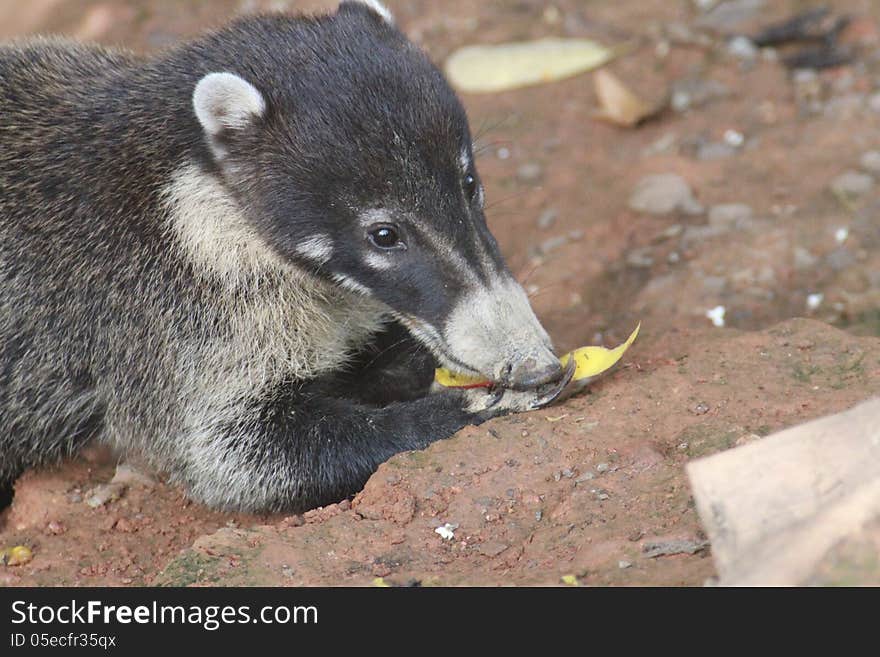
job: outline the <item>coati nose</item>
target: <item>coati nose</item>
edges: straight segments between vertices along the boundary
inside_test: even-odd
[[[560,379],[565,371],[558,359],[554,356],[547,362],[540,364],[534,357],[530,357],[514,365],[510,371],[508,385],[516,389],[531,389]]]

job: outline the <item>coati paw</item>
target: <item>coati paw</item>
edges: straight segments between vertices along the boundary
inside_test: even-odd
[[[525,391],[502,388],[477,388],[465,391],[467,409],[482,421],[516,412],[522,412],[534,410],[547,406],[557,400],[567,388],[575,371],[574,363],[570,362],[560,380],[534,389]]]

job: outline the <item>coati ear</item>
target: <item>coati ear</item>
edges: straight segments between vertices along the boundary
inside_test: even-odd
[[[193,106],[197,117],[205,132],[211,137],[215,137],[225,130],[241,129],[248,126],[254,118],[262,117],[265,111],[265,101],[262,94],[251,84],[235,74],[224,72],[206,74],[196,85],[193,95]]]
[[[358,6],[367,8],[371,11],[379,16],[383,20],[390,25],[394,25],[394,18],[389,9],[382,3],[377,0],[344,0],[339,7],[339,11],[344,11]]]

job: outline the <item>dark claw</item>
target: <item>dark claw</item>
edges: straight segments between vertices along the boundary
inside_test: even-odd
[[[557,381],[537,389],[540,391],[538,398],[532,403],[532,409],[536,409],[544,407],[552,403],[558,399],[566,389],[571,381],[576,369],[575,359],[571,358],[567,366],[564,371],[562,378]]]

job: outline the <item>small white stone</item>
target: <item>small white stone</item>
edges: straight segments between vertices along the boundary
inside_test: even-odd
[[[849,235],[849,229],[845,227],[841,227],[835,231],[835,235],[834,236],[837,243],[841,244],[846,241]]]
[[[732,129],[729,129],[725,131],[723,136],[724,142],[730,146],[738,148],[744,144],[745,138],[742,133]]]
[[[449,523],[447,523],[442,526],[436,528],[435,531],[442,539],[446,540],[450,540],[454,539],[454,531],[455,527]]]
[[[821,304],[824,299],[824,294],[820,293],[815,293],[807,296],[806,305],[809,310],[816,310]]]
[[[509,149],[505,147],[498,148],[497,154],[498,158],[502,160],[507,160],[511,154]]]
[[[719,327],[725,327],[725,319],[726,308],[720,305],[708,310],[707,310],[705,314],[707,318],[711,320],[714,326]]]

